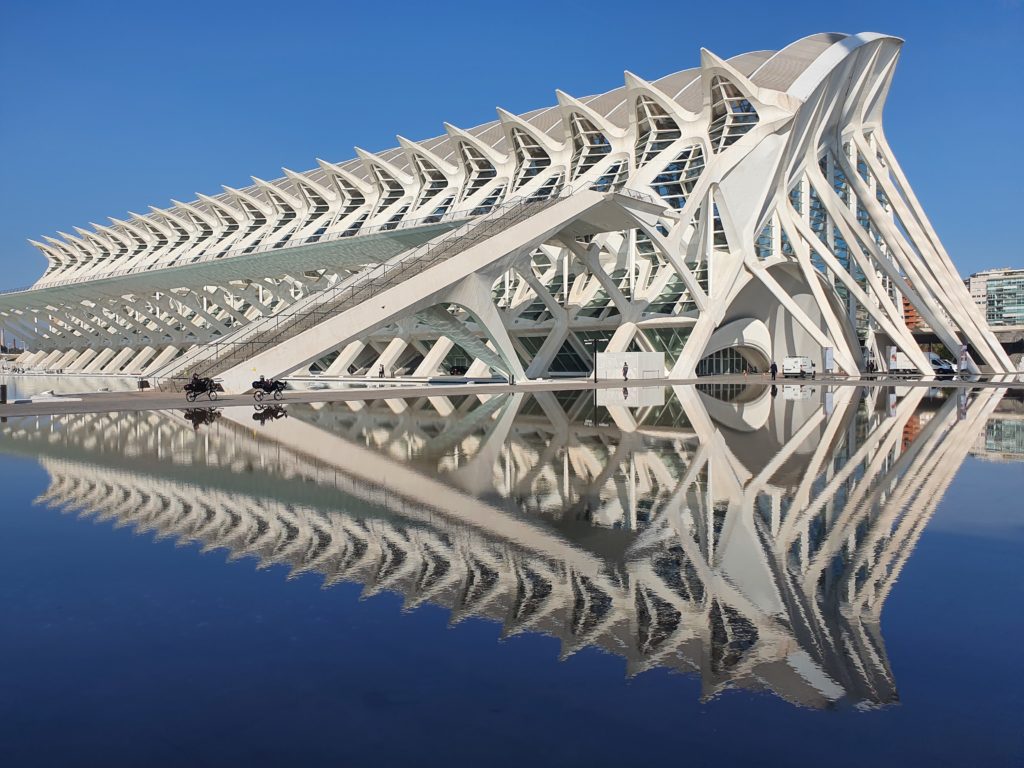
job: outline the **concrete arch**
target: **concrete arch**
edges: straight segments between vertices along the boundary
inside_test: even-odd
[[[761,371],[765,370],[773,358],[773,348],[771,335],[766,324],[757,318],[741,318],[725,324],[712,334],[710,341],[705,348],[701,359],[725,349],[734,348],[750,360],[747,353],[753,352],[756,356],[752,361]]]

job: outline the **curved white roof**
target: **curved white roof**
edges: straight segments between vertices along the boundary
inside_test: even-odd
[[[740,54],[726,60],[728,64],[760,87],[785,91],[831,46],[852,36],[840,33],[820,33],[797,40],[779,51],[757,51]],[[690,112],[700,112],[703,105],[699,66],[670,74],[652,81],[653,85]],[[580,102],[604,117],[612,124],[622,128],[629,126],[630,109],[626,101],[626,87],[621,86],[605,93],[579,98]],[[557,141],[563,140],[562,114],[558,106],[549,106],[518,115],[521,119]],[[469,134],[503,154],[509,150],[501,122],[496,120],[466,130]],[[450,162],[455,162],[455,148],[449,136],[443,135],[417,142],[425,148]],[[404,149],[396,147],[375,154],[401,171],[410,171],[408,155]],[[360,158],[335,163],[353,175],[372,183],[370,171]],[[297,194],[295,181],[284,177],[269,182],[274,186],[292,194]],[[269,202],[266,189],[252,184],[240,189],[255,198]],[[317,168],[300,174],[316,182],[325,183],[329,180],[325,171]],[[210,210],[210,204],[199,200],[192,203],[196,208]],[[228,195],[222,193],[211,197],[228,201]]]

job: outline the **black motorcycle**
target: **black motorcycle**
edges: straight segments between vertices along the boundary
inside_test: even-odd
[[[185,395],[188,402],[193,402],[199,397],[205,394],[210,400],[216,400],[220,387],[214,379],[205,377],[195,377],[184,386]]]
[[[221,418],[221,412],[212,408],[192,408],[184,410],[184,416],[193,426],[194,430],[198,431],[200,426],[213,424],[217,419]]]
[[[258,422],[262,425],[270,421],[274,421],[289,416],[284,406],[276,405],[271,405],[256,405],[252,417],[253,420]]]
[[[260,378],[262,379],[252,382],[253,394],[254,398],[257,402],[261,401],[268,396],[272,396],[274,400],[278,400],[282,399],[282,394],[286,387],[286,383],[282,380]]]

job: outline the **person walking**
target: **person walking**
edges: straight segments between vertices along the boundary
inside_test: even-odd
[[[772,361],[770,366],[770,370],[771,380],[775,382],[778,370],[776,362]]]
[[[629,369],[628,362],[624,362],[622,370],[623,380],[628,382],[628,371]]]
[[[378,374],[378,378],[381,379],[385,378],[385,369],[383,364],[379,364]]]

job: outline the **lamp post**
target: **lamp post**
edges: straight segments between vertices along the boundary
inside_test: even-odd
[[[593,349],[592,353],[593,367],[593,380],[596,385],[598,379],[597,368],[597,346],[598,340],[596,336],[589,339]]]

